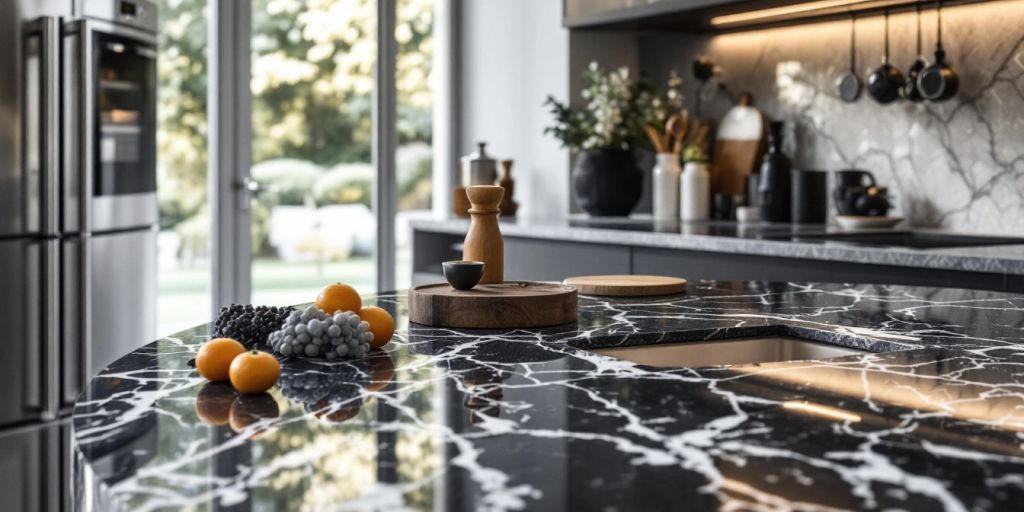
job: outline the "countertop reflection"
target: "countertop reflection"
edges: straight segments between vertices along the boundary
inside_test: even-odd
[[[458,510],[573,510],[683,507],[689,510],[808,508],[938,510],[1010,508],[1024,499],[1024,452],[1019,443],[1024,424],[1024,297],[991,292],[887,286],[744,282],[693,282],[687,294],[653,298],[617,299],[581,297],[579,323],[545,330],[449,330],[407,324],[405,293],[385,293],[367,301],[391,309],[400,328],[392,343],[362,360],[333,363],[285,358],[281,382],[268,396],[239,396],[228,386],[204,382],[187,364],[209,332],[205,326],[154,342],[117,361],[93,379],[75,409],[76,496],[82,509],[144,510],[216,507],[234,510],[367,509]],[[589,349],[742,337],[782,335],[867,350],[865,354],[832,359],[704,368],[653,368],[594,353]]]

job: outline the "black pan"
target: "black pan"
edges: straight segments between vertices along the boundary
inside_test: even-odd
[[[931,101],[945,101],[956,95],[959,85],[959,79],[957,73],[945,61],[945,52],[942,45],[942,2],[939,2],[938,10],[937,44],[934,63],[922,70],[918,78],[918,86],[924,98]]]
[[[845,102],[854,102],[860,97],[862,90],[862,82],[856,71],[856,50],[855,27],[855,16],[851,16],[850,41],[850,69],[836,81],[836,86],[839,97]]]
[[[901,89],[901,94],[903,98],[913,102],[920,102],[925,101],[918,86],[918,79],[921,72],[925,69],[927,65],[922,56],[921,21],[921,9],[919,3],[916,10],[917,18],[916,46],[917,54],[917,58],[911,66],[908,71],[905,83]]]
[[[884,38],[885,46],[883,64],[872,73],[868,79],[868,90],[870,95],[880,104],[888,104],[893,102],[900,98],[900,91],[903,86],[905,81],[903,76],[899,69],[893,66],[889,62],[889,14],[887,9],[885,12],[885,34]]]

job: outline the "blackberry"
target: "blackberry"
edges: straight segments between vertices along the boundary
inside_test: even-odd
[[[269,334],[279,329],[294,308],[288,307],[266,306],[258,306],[234,304],[222,307],[213,325],[213,337],[230,337],[249,347],[256,345],[266,345]]]

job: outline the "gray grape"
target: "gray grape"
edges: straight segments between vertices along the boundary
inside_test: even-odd
[[[301,310],[294,310],[287,316],[283,325],[269,336],[268,343],[274,351],[285,357],[292,356],[322,358],[331,361],[346,357],[351,358],[364,357],[369,351],[369,344],[373,339],[368,323],[363,321],[355,312],[341,311],[328,315],[313,305]]]

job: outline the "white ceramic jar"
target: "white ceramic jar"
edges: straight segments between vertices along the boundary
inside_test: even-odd
[[[685,221],[706,220],[710,217],[710,176],[707,163],[687,162],[682,172],[680,183],[680,218]]]
[[[656,157],[656,164],[653,169],[653,218],[658,219],[677,219],[680,211],[679,201],[681,169],[678,155],[674,153],[659,153]]]

